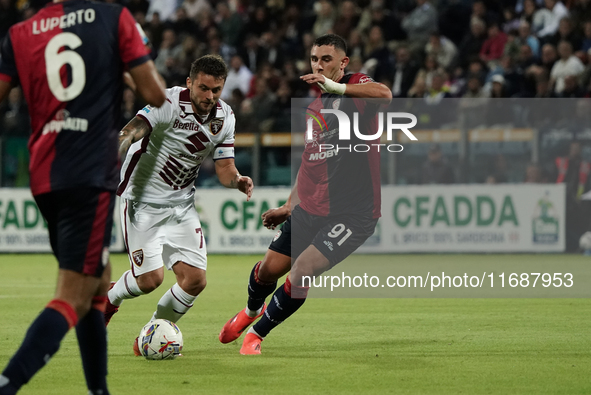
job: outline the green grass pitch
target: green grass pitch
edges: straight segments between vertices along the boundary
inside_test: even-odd
[[[245,305],[247,276],[259,256],[213,256],[209,258],[208,286],[191,311],[178,323],[184,335],[184,357],[171,361],[149,361],[133,356],[131,346],[140,329],[149,319],[161,294],[175,280],[171,272],[166,273],[165,282],[157,292],[123,304],[109,326],[109,386],[112,394],[309,394],[580,394],[591,394],[591,299],[311,299],[293,316],[263,341],[262,356],[239,356],[240,341],[225,346],[218,342],[217,336],[224,322]],[[51,255],[0,255],[0,368],[4,367],[20,343],[29,324],[53,295],[57,265]],[[75,336],[72,330],[64,340],[60,350],[49,363],[19,394],[65,395],[86,393]],[[126,255],[113,255],[113,278],[118,278],[128,267]],[[408,260],[438,260],[435,254],[393,257]],[[502,255],[500,259],[540,259],[529,255]],[[580,259],[584,257],[563,256],[559,259]],[[457,259],[472,259],[458,254]]]

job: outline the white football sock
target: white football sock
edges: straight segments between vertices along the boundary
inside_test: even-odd
[[[110,303],[116,306],[120,306],[124,299],[132,299],[145,294],[143,293],[139,287],[136,280],[130,270],[129,270],[124,273],[113,287],[112,289],[108,291],[108,296]]]
[[[193,303],[197,296],[193,296],[182,290],[178,283],[175,283],[162,297],[159,301],[157,309],[153,316],[152,320],[157,319],[166,319],[176,323],[193,305]]]
[[[264,306],[264,304],[262,307],[257,310],[250,310],[246,305],[245,312],[249,317],[253,318],[260,314]]]
[[[254,326],[252,326],[252,328],[251,326],[247,332],[247,334],[249,333],[253,333],[261,339],[264,339],[264,337],[260,336],[256,331],[254,328]]]

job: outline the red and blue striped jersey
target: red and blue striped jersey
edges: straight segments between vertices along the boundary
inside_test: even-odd
[[[73,0],[48,5],[31,18],[11,27],[0,49],[0,80],[21,84],[29,108],[32,132],[29,140],[31,187],[33,196],[53,191],[81,187],[95,187],[108,190],[116,190],[119,178],[118,152],[118,124],[123,86],[122,76],[125,69],[140,65],[150,59],[129,11],[119,5],[99,3],[83,0]]]
[[[381,212],[380,153],[377,146],[379,139],[372,141],[360,140],[354,136],[348,141],[339,141],[339,124],[336,116],[331,115],[324,117],[327,126],[320,126],[313,124],[314,136],[312,140],[307,139],[297,180],[297,192],[301,201],[300,206],[310,214],[321,216],[336,216],[352,214],[364,215],[373,218],[380,218]],[[378,129],[377,114],[379,106],[360,99],[354,99],[335,94],[324,93],[307,108],[313,113],[320,114],[321,109],[338,109],[348,115],[350,120],[354,120],[353,113],[358,112],[358,122],[361,133],[365,135],[374,135]],[[339,82],[349,84],[373,82],[371,78],[361,73],[344,75]],[[369,150],[355,151],[352,147],[359,143],[368,145]],[[320,150],[321,145],[333,148]]]

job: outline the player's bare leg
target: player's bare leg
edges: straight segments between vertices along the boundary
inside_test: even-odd
[[[108,393],[106,381],[106,366],[107,354],[106,335],[103,319],[105,296],[109,281],[110,271],[110,264],[104,268],[102,279],[65,269],[59,269],[55,297],[33,323],[29,329],[23,343],[3,373],[12,378],[9,383],[4,375],[0,375],[0,394],[12,394],[36,372],[43,367],[53,354],[58,351],[61,340],[72,327],[76,327],[87,383],[90,393]],[[20,354],[28,356],[21,359]]]
[[[279,287],[275,292],[268,307],[263,316],[248,332],[241,348],[240,353],[244,355],[253,355],[261,353],[261,341],[266,337],[269,332],[298,310],[302,306],[306,299],[309,286],[304,287],[302,283],[302,277],[307,275],[311,279],[315,276],[319,275],[330,268],[330,262],[315,246],[311,245],[297,258],[283,286]]]
[[[164,276],[164,269],[161,267],[158,269],[142,274],[137,277],[134,276],[131,270],[126,271],[117,282],[111,283],[108,292],[108,298],[105,313],[105,324],[108,325],[112,317],[118,310],[123,301],[127,299],[132,299],[151,292],[158,288],[162,283]]]
[[[276,286],[277,280],[289,272],[291,264],[291,258],[285,255],[268,249],[263,261],[258,262],[252,269],[249,281],[248,290],[249,297],[246,308],[242,310],[233,317],[225,324],[220,333],[219,338],[220,342],[224,343],[228,343],[238,338],[246,328],[252,324],[255,320],[263,314],[265,307],[265,299],[275,290]]]

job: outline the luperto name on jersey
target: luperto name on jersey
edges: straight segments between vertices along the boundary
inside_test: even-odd
[[[96,17],[94,9],[87,9],[85,10],[79,10],[65,14],[59,17],[46,18],[40,20],[38,26],[37,21],[33,21],[32,26],[32,34],[36,35],[50,31],[57,27],[63,29],[71,27],[77,24],[94,22]]]

